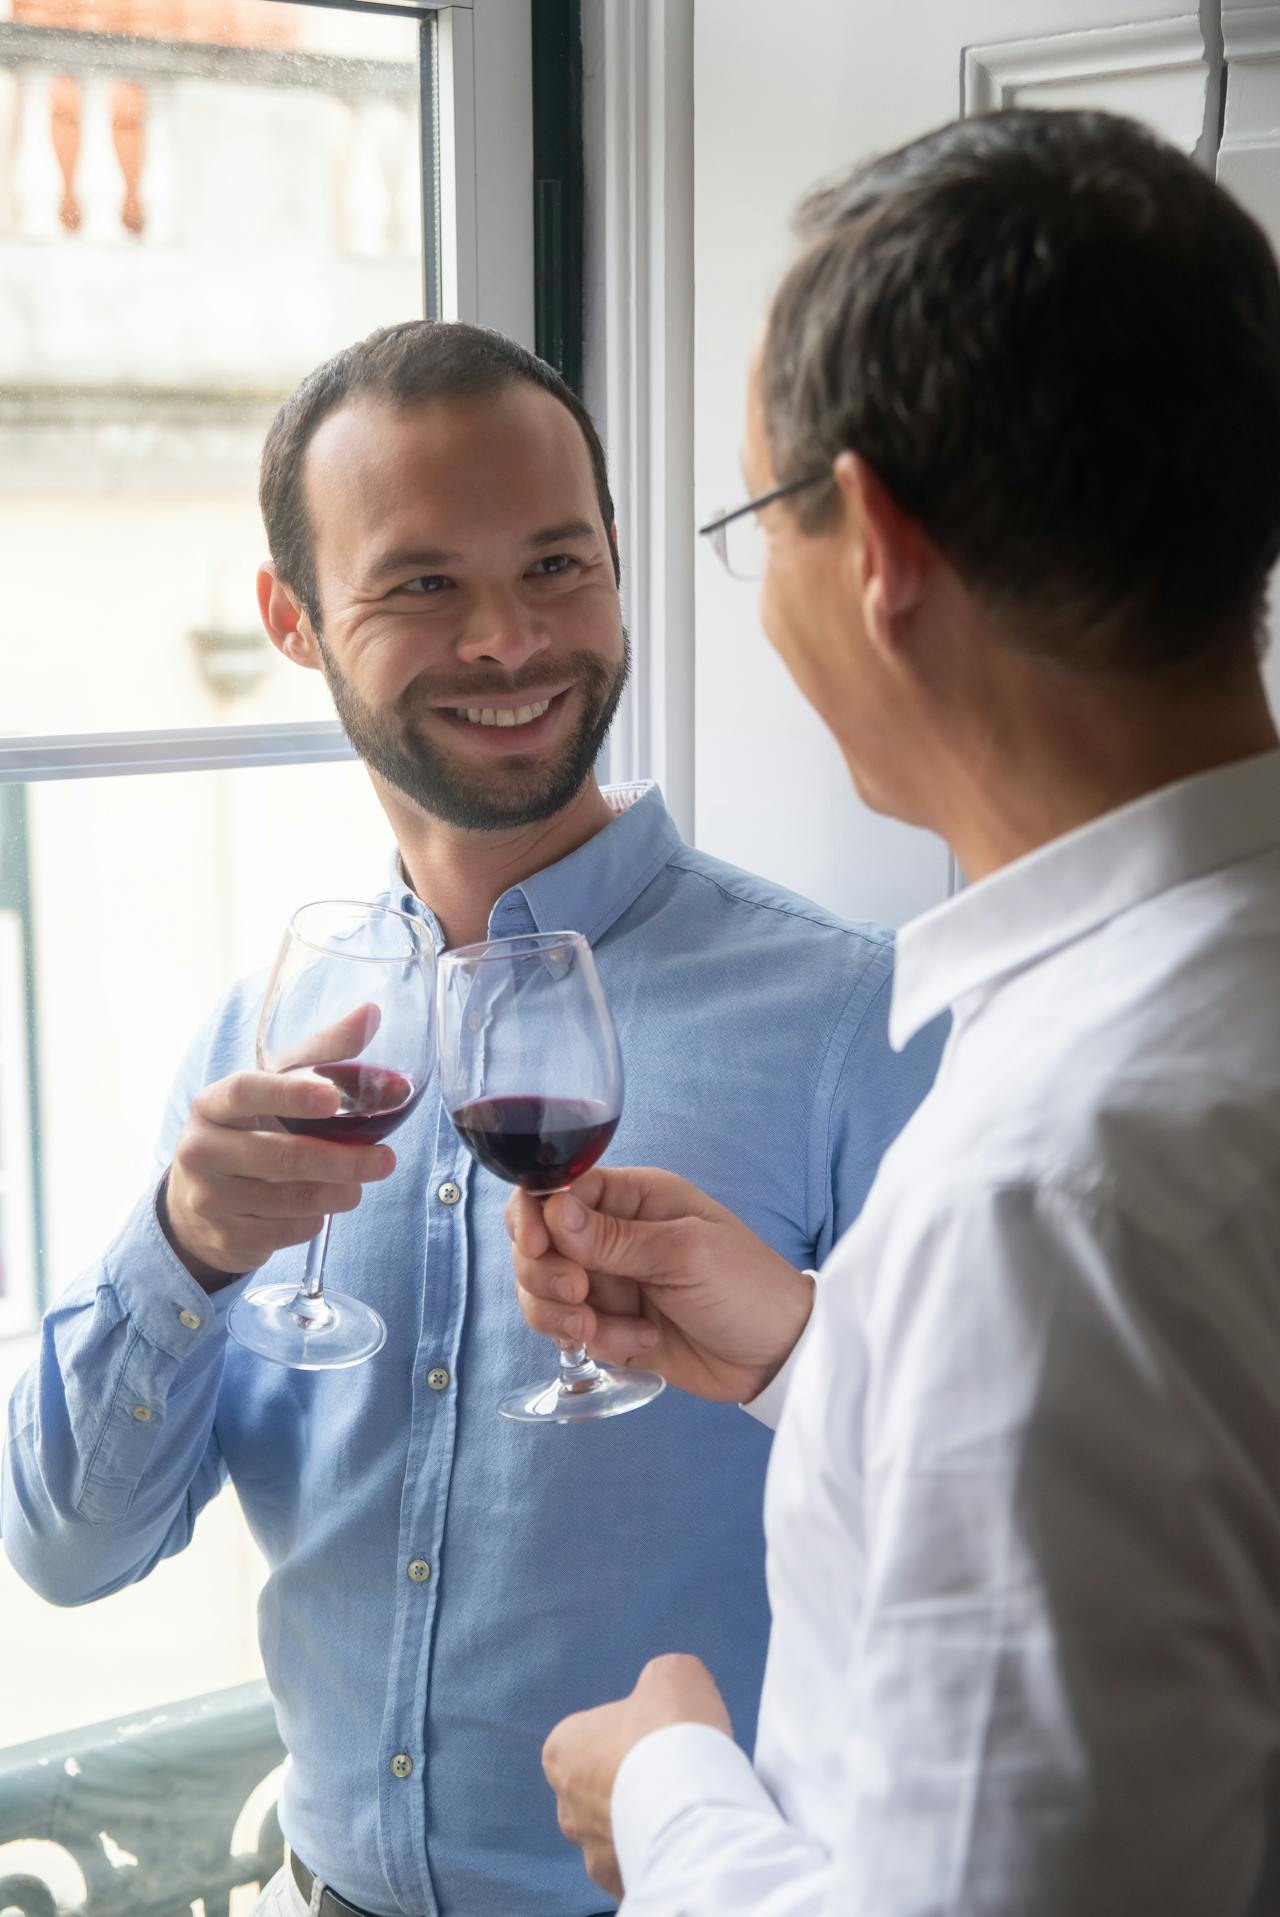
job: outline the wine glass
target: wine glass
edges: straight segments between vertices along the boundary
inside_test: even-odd
[[[541,1198],[565,1189],[602,1156],[622,1116],[623,1078],[618,1042],[587,939],[575,931],[519,935],[456,948],[443,954],[437,964],[437,1015],[441,1094],[454,1126],[476,1159],[499,1177]],[[648,1403],[666,1384],[656,1373],[596,1365],[580,1346],[561,1350],[558,1377],[515,1391],[498,1403],[501,1416],[528,1423],[568,1423],[615,1416]]]
[[[291,916],[270,977],[258,1023],[257,1058],[261,1070],[303,1072],[336,1086],[342,1100],[337,1112],[329,1117],[280,1119],[289,1132],[356,1144],[379,1142],[406,1120],[419,1102],[431,1071],[434,953],[423,926],[404,914],[364,901],[334,900],[306,904]],[[305,1370],[347,1367],[371,1359],[386,1339],[382,1317],[367,1303],[323,1288],[323,1270],[331,1222],[329,1217],[308,1247],[302,1283],[271,1283],[246,1291],[228,1314],[228,1331],[242,1346],[274,1362]]]

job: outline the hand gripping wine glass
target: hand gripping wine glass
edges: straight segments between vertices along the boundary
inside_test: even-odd
[[[447,951],[437,965],[437,1029],[442,1097],[462,1140],[479,1162],[499,1177],[541,1198],[565,1189],[603,1154],[621,1117],[623,1082],[618,1042],[589,945],[577,932],[555,932],[498,939]],[[520,1389],[499,1401],[501,1415],[529,1423],[569,1423],[613,1416],[648,1403],[665,1387],[657,1373],[596,1365],[581,1346],[561,1351],[558,1377]]]
[[[354,1144],[380,1142],[407,1119],[420,1100],[432,1067],[434,955],[425,927],[404,914],[367,902],[336,900],[306,904],[292,915],[270,977],[258,1023],[257,1058],[261,1070],[304,1073],[334,1085],[342,1101],[333,1116],[279,1120],[292,1133]],[[332,1219],[328,1218],[308,1247],[302,1283],[271,1283],[246,1291],[228,1315],[228,1331],[242,1346],[265,1358],[298,1369],[340,1368],[366,1361],[382,1347],[386,1326],[372,1306],[344,1294],[323,1290],[323,1269]]]

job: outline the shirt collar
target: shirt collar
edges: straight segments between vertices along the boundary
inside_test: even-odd
[[[495,903],[488,923],[491,938],[531,931],[579,930],[592,944],[602,937],[684,843],[656,784],[650,780],[602,787],[602,794],[616,815],[612,822],[563,859],[509,888]],[[398,850],[392,854],[390,888],[400,910],[426,916],[433,929],[438,949],[442,942],[435,918],[408,886]]]
[[[892,1045],[900,1051],[912,1036],[942,1012],[1092,932],[1111,919],[1162,892],[1280,844],[1280,751],[1272,751],[1166,786],[1066,834],[1004,868],[902,928],[898,936],[889,1032]]]

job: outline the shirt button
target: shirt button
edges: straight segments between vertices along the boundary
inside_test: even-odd
[[[458,1203],[462,1195],[460,1186],[452,1180],[446,1180],[438,1189],[437,1196],[442,1203],[451,1207]]]
[[[401,1753],[394,1756],[390,1761],[390,1768],[393,1775],[398,1779],[406,1779],[411,1775],[414,1767],[412,1758],[407,1754]]]
[[[444,1367],[434,1367],[428,1372],[427,1379],[430,1388],[434,1391],[442,1391],[447,1388],[450,1382],[450,1374]]]
[[[425,1560],[415,1559],[408,1564],[407,1570],[409,1578],[416,1583],[424,1583],[431,1577],[431,1566]]]
[[[136,1421],[143,1423],[151,1421],[154,1415],[152,1409],[145,1404],[138,1403],[131,1408],[131,1415]]]
[[[181,1309],[178,1314],[180,1324],[185,1328],[193,1331],[200,1328],[202,1321],[198,1315],[188,1309]]]

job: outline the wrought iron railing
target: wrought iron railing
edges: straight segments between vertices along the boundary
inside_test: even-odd
[[[228,1917],[233,1889],[267,1882],[284,1856],[270,1778],[284,1757],[266,1687],[258,1682],[183,1701],[127,1719],[109,1721],[0,1752],[0,1917],[176,1917],[190,1917],[193,1905],[208,1917]],[[37,1843],[48,1865],[6,1871],[5,1845]],[[71,1879],[77,1886],[70,1901],[65,1886]]]

